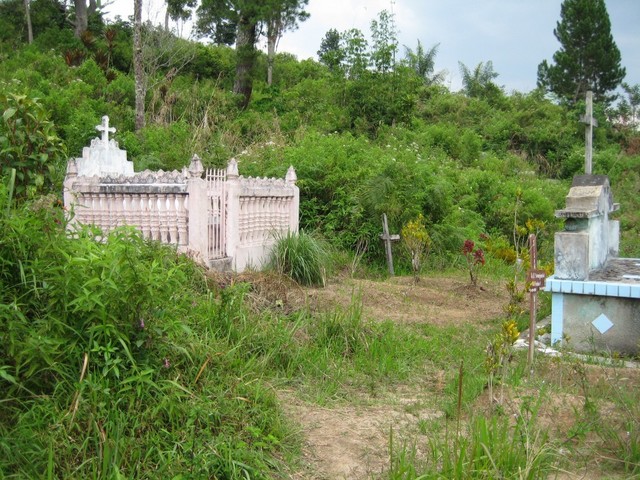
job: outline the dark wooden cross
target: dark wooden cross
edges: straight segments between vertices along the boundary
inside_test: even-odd
[[[379,236],[385,243],[385,247],[388,267],[389,273],[392,277],[394,274],[393,260],[392,253],[392,242],[400,240],[400,235],[395,234],[391,235],[389,234],[387,218],[386,214],[383,214],[382,217],[383,229],[383,233]]]
[[[593,95],[592,91],[586,91],[586,114],[580,118],[581,122],[585,124],[585,174],[590,175],[592,174],[592,146],[593,128],[598,126],[597,119],[593,118]]]
[[[102,132],[102,142],[105,148],[108,146],[109,138],[109,133],[115,133],[116,129],[113,127],[109,127],[109,117],[105,115],[102,117],[102,121],[101,125],[96,126],[95,129]]]

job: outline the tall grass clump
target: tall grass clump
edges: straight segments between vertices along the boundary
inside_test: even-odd
[[[515,423],[508,416],[475,417],[470,421],[467,432],[456,431],[453,435],[448,430],[443,437],[436,433],[429,438],[427,449],[427,459],[423,460],[419,458],[417,448],[403,447],[396,453],[391,450],[389,479],[419,479],[423,480],[436,479],[460,480],[467,479],[522,479],[531,480],[545,478],[554,470],[557,456],[546,434],[535,423],[535,415],[516,415]]]
[[[297,232],[276,233],[276,242],[272,250],[269,262],[270,268],[280,273],[288,276],[301,285],[316,286],[324,286],[330,261],[327,249],[322,241],[314,236],[301,231]]]

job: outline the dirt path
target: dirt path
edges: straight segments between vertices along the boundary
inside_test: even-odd
[[[418,385],[410,385],[398,391],[378,393],[374,399],[365,393],[355,392],[350,404],[327,408],[302,401],[291,392],[282,392],[283,404],[288,414],[292,416],[301,427],[304,440],[304,468],[293,477],[306,480],[317,479],[347,479],[354,480],[376,478],[389,467],[389,435],[393,428],[395,442],[399,444],[407,437],[419,435],[417,428],[421,421],[433,420],[444,414],[428,406],[433,405],[433,388],[422,388]],[[471,322],[483,325],[501,316],[507,296],[499,284],[483,283],[480,287],[471,288],[465,278],[426,278],[416,285],[411,278],[396,278],[384,281],[345,279],[335,281],[321,289],[303,289],[291,294],[287,301],[299,307],[306,305],[313,311],[326,311],[339,306],[345,308],[350,305],[354,296],[362,301],[362,314],[364,319],[375,321],[391,320],[398,323],[428,323],[441,326]]]
[[[443,378],[423,379],[423,383],[379,388],[388,390],[374,392],[354,391],[341,403],[332,404],[328,408],[304,401],[293,391],[281,391],[282,404],[286,412],[300,427],[304,441],[303,464],[291,477],[299,480],[382,479],[389,467],[390,433],[393,433],[393,446],[417,445],[419,449],[429,448],[429,427],[444,415],[436,409],[437,397],[444,389],[444,372],[434,372],[433,377],[442,373]],[[384,281],[343,279],[332,282],[324,289],[288,289],[279,293],[291,309],[303,307],[320,312],[349,307],[354,296],[361,301],[363,319],[375,321],[390,320],[397,323],[425,323],[442,326],[470,323],[481,328],[488,327],[504,315],[502,310],[508,299],[506,290],[502,284],[485,282],[477,288],[470,288],[466,277],[425,278],[416,286],[411,278],[394,278]],[[568,361],[559,363],[551,361],[540,364],[535,376],[549,383],[549,388],[537,414],[537,423],[563,446],[558,452],[562,458],[570,451],[576,428],[597,420],[585,415],[586,389],[590,389],[589,396],[600,391],[611,392],[599,400],[600,415],[608,419],[607,427],[623,438],[629,421],[638,422],[629,416],[630,408],[616,409],[607,395],[622,397],[640,391],[640,369],[588,364]],[[607,478],[618,480],[629,477],[615,464],[609,466],[606,451],[610,443],[598,438],[595,431],[587,431],[577,445],[581,452],[568,463],[562,462],[555,478],[565,480]],[[500,391],[501,408],[511,416],[520,414],[522,404],[539,395],[538,386],[531,390],[526,383],[516,388]],[[491,410],[488,390],[474,402],[473,411],[478,413]]]

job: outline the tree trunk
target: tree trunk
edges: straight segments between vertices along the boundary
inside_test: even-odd
[[[80,39],[82,33],[86,31],[88,27],[88,12],[86,2],[86,0],[74,0],[75,14],[75,36]]]
[[[281,32],[281,28],[282,24],[281,20],[278,18],[269,20],[268,24],[267,35],[267,84],[271,87],[273,78],[273,68],[277,42]]]
[[[145,101],[146,91],[143,64],[142,39],[142,0],[134,0],[134,39],[133,46],[134,48],[133,55],[135,83],[135,126],[136,132],[145,126]]]
[[[246,108],[250,100],[252,92],[252,76],[256,55],[255,45],[256,41],[256,25],[255,21],[250,21],[246,16],[241,16],[238,26],[238,32],[236,42],[236,51],[237,57],[236,72],[233,92],[242,96],[241,108]]]
[[[33,35],[32,24],[30,14],[30,0],[24,0],[25,15],[26,19],[28,34],[28,42],[30,45],[33,41]]]

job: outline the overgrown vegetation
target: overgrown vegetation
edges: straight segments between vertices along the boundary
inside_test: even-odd
[[[0,342],[0,478],[288,478],[300,469],[301,433],[284,412],[279,394],[286,389],[307,401],[331,407],[364,390],[374,399],[383,390],[409,386],[426,390],[443,416],[430,423],[418,422],[415,442],[403,444],[390,432],[390,459],[382,475],[389,478],[536,478],[596,459],[614,479],[640,476],[640,435],[637,376],[575,360],[539,359],[535,378],[524,378],[524,359],[510,347],[523,322],[527,234],[537,233],[540,261],[551,263],[553,233],[560,227],[553,211],[562,207],[571,176],[583,168],[583,132],[578,120],[585,105],[556,105],[539,91],[506,93],[492,82],[496,75],[490,61],[466,70],[466,90],[452,93],[441,85],[433,61],[438,48],[407,50],[407,58],[395,64],[392,17],[382,16],[375,24],[371,49],[361,31],[335,32],[324,39],[320,63],[278,53],[270,86],[265,80],[269,61],[257,52],[251,100],[243,111],[232,93],[236,54],[229,47],[174,42],[193,58],[178,73],[169,53],[153,43],[146,46],[166,61],[149,70],[146,126],[135,133],[134,81],[130,71],[132,26],[123,20],[106,25],[98,15],[89,20],[90,35],[76,38],[54,1],[31,1],[34,44],[21,42],[23,1],[0,2]],[[288,307],[282,294],[265,308],[252,306],[255,285],[236,279],[218,283],[173,249],[144,241],[135,230],[118,229],[106,238],[89,226],[66,232],[67,218],[60,201],[66,156],[79,156],[105,113],[119,130],[115,136],[138,168],[182,168],[196,152],[208,166],[222,166],[234,155],[244,175],[282,175],[290,164],[296,168],[301,195],[301,233],[280,238],[273,259],[274,269],[306,285],[325,285],[332,271],[382,277],[381,214],[388,215],[391,232],[402,233],[409,255],[396,257],[396,272],[427,276],[448,268],[469,273],[471,283],[508,285],[505,317],[490,322],[444,326],[427,322],[401,324],[364,317],[362,293],[354,289],[349,305],[315,310],[309,305]],[[621,113],[596,105],[594,173],[608,174],[621,209],[621,254],[640,257],[640,139],[634,128],[609,122]],[[469,238],[482,243],[482,256],[475,243],[460,251]],[[483,289],[464,286],[461,297]],[[488,389],[490,409],[481,410]],[[581,401],[559,404],[568,395]],[[553,414],[563,421],[544,424]]]
[[[350,306],[317,311],[306,308],[286,309],[281,296],[267,308],[251,309],[251,284],[211,281],[195,264],[164,246],[147,243],[134,230],[118,229],[104,241],[96,241],[101,233],[85,227],[68,236],[64,212],[55,197],[45,196],[16,205],[4,185],[0,190],[1,325],[0,396],[0,471],[5,478],[34,477],[46,472],[47,478],[86,477],[100,478],[186,475],[225,478],[287,478],[297,469],[300,441],[295,427],[283,413],[277,391],[294,389],[300,397],[330,407],[359,391],[374,393],[400,385],[423,384],[423,378],[443,378],[432,406],[445,414],[433,424],[418,423],[417,430],[433,430],[424,444],[394,443],[387,478],[486,478],[486,471],[510,478],[538,478],[573,461],[590,457],[600,444],[610,472],[633,476],[638,473],[639,414],[635,400],[639,377],[624,378],[614,369],[589,366],[580,361],[537,360],[535,382],[524,380],[524,358],[505,347],[494,360],[484,349],[495,331],[494,322],[444,326],[421,323],[404,325],[381,319],[373,321],[362,315],[363,300],[355,290]],[[584,401],[584,407],[550,412],[562,415],[564,424],[546,433],[539,425],[540,407],[553,408],[555,397],[572,392]],[[482,416],[477,405],[488,381],[500,385],[500,400]],[[487,274],[506,278],[498,260],[490,259]],[[558,456],[558,444],[569,442],[576,447]],[[595,368],[606,373],[597,384],[590,380]],[[499,337],[508,343],[514,339],[510,332]],[[507,414],[516,407],[516,417]]]

